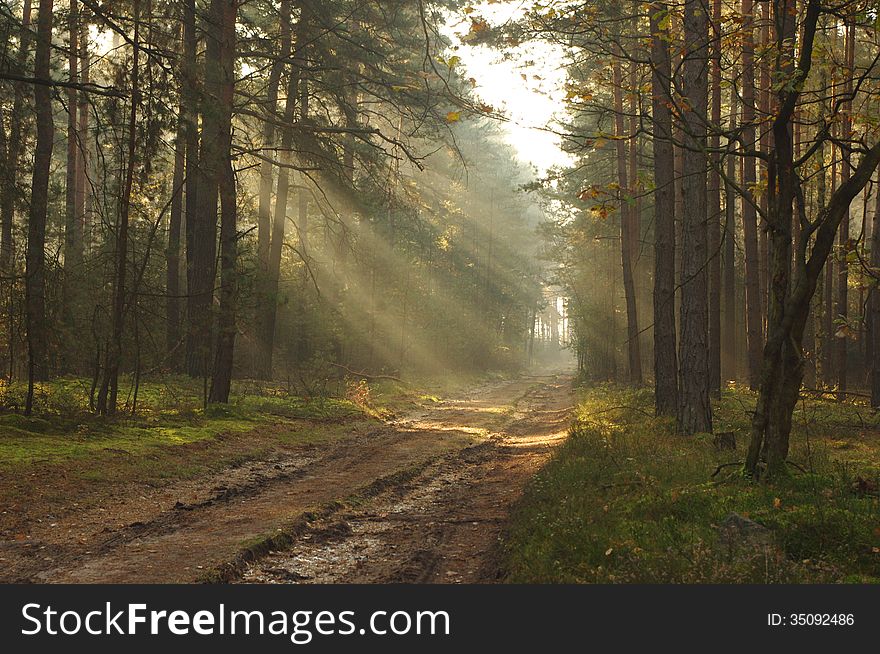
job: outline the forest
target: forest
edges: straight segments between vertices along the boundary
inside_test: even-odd
[[[690,0],[604,3],[564,0],[1,0],[0,11],[0,555],[3,581],[86,582],[751,582],[877,581],[880,575],[880,38],[877,0]],[[405,527],[386,516],[408,514]]]

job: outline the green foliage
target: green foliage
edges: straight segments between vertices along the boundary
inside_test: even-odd
[[[569,439],[529,487],[515,514],[505,547],[509,582],[689,583],[740,583],[880,581],[880,524],[877,495],[854,492],[854,479],[877,482],[880,472],[875,444],[865,445],[859,435],[878,441],[876,417],[869,428],[861,418],[861,408],[818,400],[802,402],[796,419],[793,460],[805,473],[792,466],[790,474],[769,484],[755,484],[741,476],[741,465],[725,467],[712,476],[720,464],[734,462],[743,454],[716,452],[710,434],[687,438],[675,434],[672,422],[653,416],[650,391],[602,385],[585,392]],[[739,451],[745,447],[749,412],[755,398],[745,390],[730,388],[715,408],[720,423],[737,434]],[[768,529],[769,543],[725,541],[718,527],[733,513],[748,518]],[[835,449],[831,442],[852,440],[851,449]]]

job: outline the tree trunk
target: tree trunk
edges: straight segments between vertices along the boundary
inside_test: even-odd
[[[198,173],[197,208],[193,228],[194,245],[191,284],[187,294],[190,299],[189,317],[191,332],[195,337],[195,342],[188,365],[190,374],[207,380],[210,375],[210,361],[213,337],[211,326],[216,272],[218,202],[219,185],[228,151],[224,147],[225,141],[222,99],[218,96],[221,86],[222,64],[217,57],[220,49],[220,24],[210,22],[210,28],[205,31],[206,44],[204,74],[204,93],[201,103],[202,126]],[[210,21],[214,21],[215,1],[213,0],[208,12]]]
[[[15,207],[15,198],[17,194],[16,177],[22,150],[22,134],[26,85],[22,82],[16,82],[14,86],[14,94],[13,105],[9,120],[10,125],[2,178],[2,198],[0,198],[0,272],[6,273],[10,268],[13,256],[13,247],[12,232]],[[22,24],[19,38],[20,42],[15,64],[18,74],[23,75],[31,40],[31,0],[25,0],[23,7]]]
[[[216,242],[216,188],[202,187],[207,174],[200,162],[204,161],[206,167],[210,162],[202,157],[199,135],[199,108],[201,103],[197,65],[196,0],[184,0],[183,9],[184,48],[182,69],[184,85],[182,100],[186,106],[186,153],[185,210],[187,277],[187,322],[186,371],[192,377],[207,376],[207,360],[210,350],[210,307],[213,299],[214,265]],[[207,201],[207,216],[203,206],[202,194],[210,196]]]
[[[82,242],[82,217],[78,213],[80,141],[78,111],[80,104],[76,88],[72,86],[67,89],[67,106],[68,112],[64,239],[64,272],[61,314],[66,330],[66,335],[70,342],[75,342],[76,327],[75,316],[75,305],[77,305],[77,292],[81,285],[79,275],[83,257]],[[79,82],[79,48],[78,41],[80,30],[79,23],[78,0],[69,0],[68,23],[69,46],[68,55],[69,81],[73,86]],[[77,370],[76,362],[70,362],[65,355],[63,365],[64,370]],[[66,355],[77,349],[68,347],[63,350]]]
[[[181,342],[181,300],[180,277],[181,247],[181,234],[183,219],[183,210],[186,158],[186,135],[185,108],[182,101],[175,139],[174,164],[172,182],[172,195],[168,229],[168,236],[166,254],[166,350],[169,366],[173,371],[182,369],[177,360],[178,348]]]
[[[756,9],[760,14],[759,40],[761,56],[758,63],[759,75],[757,94],[759,125],[759,150],[765,156],[769,155],[773,146],[772,139],[772,130],[767,127],[772,117],[772,102],[770,65],[773,29],[770,2],[758,2]],[[766,334],[767,317],[771,280],[769,273],[770,265],[768,226],[765,218],[760,218],[759,223],[759,249],[758,258],[760,269],[759,275],[762,317],[762,333]],[[768,176],[768,166],[766,160],[758,159],[758,179],[766,188]],[[763,217],[768,214],[770,189],[765,188],[764,192],[760,193],[758,201]]]
[[[778,97],[779,109],[773,124],[774,146],[769,167],[769,224],[771,236],[771,265],[773,282],[768,313],[768,336],[763,358],[760,389],[752,423],[752,433],[745,466],[746,473],[756,477],[772,476],[783,470],[788,453],[792,414],[798,398],[803,372],[801,342],[818,278],[831,250],[837,231],[852,200],[868,181],[880,159],[880,143],[875,144],[862,158],[853,175],[835,191],[826,206],[821,207],[812,224],[802,217],[802,226],[810,230],[802,239],[796,252],[793,281],[791,270],[793,208],[795,197],[803,195],[799,178],[794,168],[791,129],[792,117],[800,91],[782,88]],[[777,38],[779,68],[775,73],[788,80],[794,73],[795,0],[774,0],[775,19],[780,28]],[[803,23],[804,31],[798,75],[804,79],[809,75],[816,25],[820,11],[819,0],[809,0]],[[810,236],[814,234],[813,245],[808,257]]]
[[[232,161],[231,147],[233,100],[234,96],[236,37],[235,29],[237,0],[212,0],[210,12],[211,25],[217,27],[208,32],[207,53],[209,61],[217,63],[209,68],[214,70],[211,75],[206,75],[206,84],[209,95],[217,100],[217,152],[223,157],[217,168],[221,211],[221,281],[217,347],[209,400],[213,403],[227,403],[229,399],[234,359],[234,343],[236,334],[237,228],[236,184]]]
[[[708,214],[709,290],[709,378],[710,391],[719,396],[721,391],[721,301],[722,297],[721,278],[721,215],[721,177],[719,171],[721,164],[719,131],[721,120],[721,0],[713,0],[712,8],[713,16],[711,23],[712,91],[711,121],[715,129],[710,139],[711,155],[711,168],[708,181]]]
[[[868,337],[870,341],[870,372],[871,406],[875,408],[880,408],[880,290],[878,290],[878,279],[873,278],[868,301],[868,308],[870,316]],[[870,266],[873,271],[880,270],[880,171],[878,171],[878,185],[875,200],[871,241],[870,246]]]
[[[80,223],[78,228],[81,240],[80,253],[86,252],[91,245],[91,222],[88,212],[88,201],[91,196],[87,187],[89,183],[88,170],[88,164],[90,155],[89,144],[89,113],[90,107],[88,93],[82,90],[78,95],[79,105],[77,113],[79,124],[78,123],[79,148],[77,160],[76,203],[76,213]],[[79,59],[81,68],[80,73],[80,84],[90,84],[89,26],[87,14],[83,13],[80,17]]]
[[[627,320],[627,346],[629,383],[641,384],[641,362],[639,344],[637,312],[633,266],[632,221],[631,190],[629,186],[626,131],[624,125],[622,75],[620,57],[615,57],[613,61],[613,84],[615,119],[618,186],[620,213],[620,240],[623,274],[623,281]]]
[[[681,311],[681,336],[679,360],[681,365],[678,425],[680,433],[712,432],[712,412],[709,397],[710,388],[708,350],[707,243],[707,161],[704,154],[707,144],[706,124],[708,109],[708,7],[700,0],[686,0],[684,16],[684,36],[690,48],[684,59],[681,86],[690,108],[682,114],[684,145],[682,192],[684,203],[682,232]]]
[[[654,249],[655,258],[653,304],[654,312],[654,362],[655,410],[658,415],[676,416],[678,408],[678,381],[675,314],[675,201],[674,156],[670,104],[671,64],[667,34],[660,26],[662,14],[669,7],[663,2],[654,2],[651,8],[652,118],[654,134]]]
[[[138,107],[140,100],[139,73],[140,30],[139,0],[134,0],[132,9],[134,26],[133,43],[133,54],[131,72],[131,91],[128,127],[127,161],[116,229],[114,296],[112,315],[112,331],[105,358],[104,373],[97,399],[97,411],[103,415],[112,415],[116,413],[118,393],[118,380],[121,361],[126,308],[126,278],[128,254],[128,242],[129,222],[136,156]]]
[[[733,183],[736,178],[737,158],[728,153],[726,164],[726,176],[729,181],[725,181],[725,219],[723,251],[723,300],[722,309],[723,313],[722,326],[722,380],[737,380],[737,331],[736,327],[739,314],[736,295],[736,270],[735,251],[736,229],[736,193]],[[737,121],[738,100],[736,87],[731,86],[730,95],[730,132],[734,132]]]
[[[45,248],[48,205],[48,191],[54,136],[52,97],[51,87],[44,84],[33,84],[36,120],[36,142],[33,167],[26,256],[26,316],[28,351],[28,389],[26,401],[26,413],[30,414],[33,406],[34,382],[47,380],[49,375],[48,358],[48,326],[46,322],[46,309]],[[37,22],[36,47],[34,72],[37,79],[50,80],[50,69],[53,9],[53,0],[40,0]]]
[[[261,162],[258,213],[258,259],[257,276],[258,292],[261,302],[257,310],[257,335],[255,373],[258,378],[272,379],[272,359],[274,344],[274,320],[271,306],[277,302],[271,281],[271,248],[273,232],[271,201],[274,178],[274,166],[270,159],[276,155],[275,148],[277,144],[275,123],[278,119],[277,106],[280,83],[286,60],[291,56],[291,15],[290,0],[282,0],[280,7],[280,43],[278,56],[272,63],[268,82],[266,111],[268,116],[263,125],[263,148],[267,159]],[[293,100],[288,96],[286,106],[292,106]],[[291,66],[291,75],[297,74]],[[285,108],[285,120],[288,113]]]
[[[757,212],[752,198],[743,198],[742,214],[744,238],[746,314],[749,386],[753,389],[758,389],[762,352],[762,301],[757,226]],[[742,142],[745,150],[754,150],[756,143],[755,115],[754,62],[753,26],[752,18],[753,0],[742,0],[743,28],[744,32],[742,58],[743,66]],[[756,182],[755,159],[751,157],[744,157],[742,186],[746,189],[752,189]]]
[[[290,195],[291,169],[294,160],[292,152],[294,146],[293,127],[296,116],[296,106],[299,93],[299,83],[303,68],[303,48],[306,40],[305,33],[307,16],[303,10],[297,25],[294,64],[290,68],[281,139],[281,164],[278,175],[275,208],[268,262],[266,293],[267,297],[263,312],[262,338],[266,346],[264,365],[264,372],[268,379],[272,377],[274,340],[277,315],[282,251],[286,228],[288,206]]]
[[[834,262],[832,257],[826,261],[823,273],[822,294],[820,298],[821,316],[820,342],[821,346],[820,357],[820,379],[825,390],[834,386],[833,361],[834,338],[833,321],[833,296]],[[825,156],[825,148],[822,142],[817,150],[816,156],[820,164],[820,168],[817,178],[817,205],[820,208],[826,205],[827,195],[826,179],[828,172],[824,166]],[[831,194],[835,189],[835,166],[833,162],[833,149],[832,152],[831,181]],[[827,79],[823,72],[820,78],[820,88],[827,88]],[[825,120],[825,104],[820,103],[820,120]]]
[[[27,88],[23,82],[18,82],[13,85],[14,96],[9,122],[9,134],[6,138],[5,128],[0,125],[0,131],[5,137],[5,158],[0,161],[3,169],[0,173],[0,275],[14,275],[14,261],[13,226],[15,212],[18,174],[22,151],[25,99]],[[13,337],[15,318],[15,297],[14,284],[4,284],[4,290],[0,297],[8,336],[7,360],[2,370],[12,381],[15,362],[15,342]],[[19,46],[15,62],[16,73],[25,75],[25,65],[31,40],[31,0],[25,0],[23,5],[22,22],[19,38]]]
[[[848,256],[853,247],[850,235],[850,209],[848,204],[842,219],[838,236],[839,249],[836,303],[834,311],[835,319],[843,322],[842,337],[835,339],[835,365],[837,376],[838,399],[844,399],[847,388],[847,381],[849,330],[845,328],[848,317]],[[855,27],[849,24],[846,28],[845,39],[846,65],[845,71],[844,94],[846,98],[851,97],[853,84]],[[842,107],[841,140],[847,143],[852,137],[851,101],[846,100]],[[845,185],[851,176],[851,156],[848,148],[842,147],[841,176],[841,186]]]

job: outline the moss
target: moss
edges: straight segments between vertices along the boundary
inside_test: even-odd
[[[325,426],[344,421],[358,422],[367,418],[364,411],[348,400],[333,398],[303,398],[287,395],[283,389],[265,383],[240,382],[233,388],[246,390],[250,394],[239,394],[229,405],[211,405],[202,410],[202,387],[200,381],[182,377],[167,377],[160,380],[142,382],[138,389],[137,410],[133,412],[134,389],[122,389],[117,417],[99,418],[88,410],[89,380],[66,378],[37,386],[34,417],[26,417],[16,412],[21,408],[26,390],[25,385],[0,383],[0,470],[15,470],[34,465],[63,465],[68,462],[95,462],[94,470],[82,471],[84,478],[103,479],[100,461],[125,457],[161,459],[172,457],[177,448],[198,445],[270,427],[271,441],[283,446],[314,442],[332,436],[340,430]],[[163,464],[154,473],[162,476],[187,473]],[[158,467],[147,462],[137,465],[145,470]]]

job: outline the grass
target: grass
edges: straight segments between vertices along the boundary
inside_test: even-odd
[[[213,405],[203,408],[201,384],[185,378],[167,378],[142,382],[135,408],[132,393],[120,396],[120,411],[112,418],[95,416],[88,408],[89,380],[66,378],[39,385],[36,390],[35,415],[27,418],[19,413],[26,390],[23,384],[5,385],[0,381],[0,504],[32,504],[37,495],[44,502],[65,501],[102,489],[109,493],[115,485],[131,482],[159,485],[167,480],[196,478],[225,467],[264,457],[283,449],[332,440],[373,422],[368,406],[343,398],[289,396],[283,388],[256,382],[239,382],[233,387],[234,399],[229,405]]]
[[[742,477],[740,465],[729,466],[712,476],[718,465],[743,459],[750,411],[756,401],[749,391],[731,386],[715,405],[716,431],[733,431],[737,437],[737,452],[716,453],[711,434],[678,437],[671,421],[653,417],[651,392],[604,384],[584,391],[570,438],[532,482],[516,510],[505,546],[507,581],[541,583],[755,583],[880,582],[880,506],[875,492],[880,478],[880,417],[865,407],[816,399],[801,402],[795,417],[790,473],[770,483],[756,484]],[[720,526],[734,514],[756,522],[767,530],[760,539],[726,538]]]

